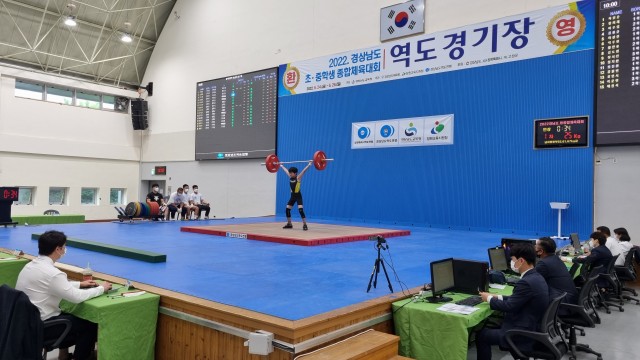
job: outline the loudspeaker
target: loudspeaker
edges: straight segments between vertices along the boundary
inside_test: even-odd
[[[148,127],[148,104],[146,100],[140,99],[132,99],[131,104],[132,125],[134,130],[146,130]]]

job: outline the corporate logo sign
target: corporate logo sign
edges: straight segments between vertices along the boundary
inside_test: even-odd
[[[351,149],[358,149],[388,147],[421,146],[440,145],[449,145],[453,144],[453,133],[454,115],[452,114],[434,116],[399,119],[384,120],[367,122],[352,123]]]

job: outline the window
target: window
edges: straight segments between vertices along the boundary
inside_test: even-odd
[[[125,193],[125,189],[123,188],[111,188],[110,191],[110,205],[123,205],[126,201]]]
[[[16,80],[15,85],[15,96],[20,97],[38,100],[43,100],[44,87],[42,84],[30,83],[18,80]]]
[[[50,187],[49,190],[49,204],[52,205],[65,205],[67,197],[66,195],[67,195],[68,188],[56,187]]]
[[[101,109],[101,95],[97,94],[87,93],[86,92],[76,91],[76,105],[80,107],[84,107],[94,109]]]
[[[114,110],[115,108],[115,96],[107,95],[103,95],[102,109],[107,110]]]
[[[98,189],[96,188],[82,188],[81,191],[81,204],[84,205],[95,205],[97,204],[98,196]]]
[[[19,205],[33,205],[33,196],[35,188],[31,187],[19,187],[19,196],[18,201],[14,202],[14,204]]]
[[[51,102],[69,105],[73,105],[73,90],[66,88],[57,87],[51,86],[46,86],[46,101]]]

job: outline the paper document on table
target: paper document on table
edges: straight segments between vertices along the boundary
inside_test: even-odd
[[[138,296],[142,295],[146,293],[146,291],[134,291],[136,292],[132,292],[122,293],[123,298],[124,297],[131,297]]]
[[[0,261],[7,260],[17,260],[17,258],[15,257],[9,257],[7,258],[0,258]]]
[[[500,284],[494,284],[490,283],[489,286],[491,288],[498,289],[502,290],[505,289],[506,285]]]
[[[465,315],[470,314],[478,310],[478,308],[469,306],[462,305],[458,305],[454,303],[449,303],[436,308],[439,310],[452,313],[457,313]]]

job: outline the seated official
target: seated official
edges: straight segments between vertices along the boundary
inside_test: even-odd
[[[567,293],[562,302],[570,304],[577,304],[578,300],[578,293],[572,277],[563,261],[555,254],[556,250],[556,244],[554,240],[548,237],[543,237],[536,241],[535,249],[538,260],[535,266],[535,270],[545,279],[549,287],[550,300],[559,296],[563,293]]]
[[[210,204],[206,201],[203,198],[199,191],[198,185],[193,185],[192,187],[193,193],[189,197],[190,203],[198,207],[198,214],[200,214],[204,211],[205,214],[203,219],[207,220],[209,219],[210,209]]]
[[[584,266],[588,266],[589,270],[599,266],[603,266],[602,267],[599,273],[606,273],[608,265],[613,258],[611,251],[605,245],[607,240],[606,235],[601,232],[593,232],[590,236],[589,246],[591,247],[591,250],[586,249],[585,255],[574,257],[572,261],[575,263],[580,263]],[[607,281],[603,279],[599,279],[597,283],[600,286],[607,286]],[[591,277],[597,274],[590,274]]]
[[[614,233],[616,238],[619,242],[620,256],[616,262],[616,266],[624,266],[625,264],[626,257],[629,251],[633,248],[633,244],[629,241],[632,241],[628,232],[625,228],[615,228]]]
[[[482,328],[476,336],[477,360],[490,360],[492,356],[491,345],[499,345],[505,348],[508,347],[504,335],[508,330],[515,329],[538,331],[541,320],[549,304],[549,291],[545,280],[534,268],[536,257],[534,244],[525,243],[521,244],[514,244],[511,248],[511,270],[521,274],[521,278],[515,285],[511,296],[493,295],[486,292],[479,293],[483,300],[488,302],[491,309],[504,312],[504,318],[501,328],[497,329]],[[524,339],[522,345],[517,341],[518,347],[524,349],[531,348],[532,344]]]
[[[620,266],[624,264],[624,255],[622,254],[623,250],[617,237],[612,236],[609,228],[605,226],[600,226],[596,228],[596,231],[604,234],[606,238],[606,244],[605,242],[606,247],[611,251],[612,256],[620,255],[616,261],[616,265]]]
[[[97,324],[77,317],[71,314],[63,313],[59,307],[60,301],[63,299],[72,303],[79,303],[91,298],[98,296],[111,289],[111,284],[107,282],[100,286],[92,280],[79,282],[75,281],[69,281],[66,274],[55,267],[54,263],[66,254],[66,235],[58,231],[48,231],[39,236],[38,242],[39,256],[25,266],[19,274],[15,288],[25,293],[33,304],[39,309],[41,320],[65,318],[72,322],[71,330],[63,342],[61,346],[59,359],[69,358],[66,348],[75,344],[74,360],[92,359],[97,337]],[[62,330],[57,327],[45,329],[44,338],[45,340],[58,338]]]
[[[163,195],[159,191],[159,185],[155,182],[152,186],[152,192],[147,194],[146,201],[147,203],[154,202],[158,203],[159,209],[159,213],[162,214],[164,220],[169,220],[169,210],[165,203]]]
[[[178,221],[182,216],[182,219],[186,219],[188,199],[184,194],[184,189],[180,186],[176,191],[170,195],[168,207],[169,209],[171,219],[175,216]],[[180,213],[176,215],[179,210]]]

